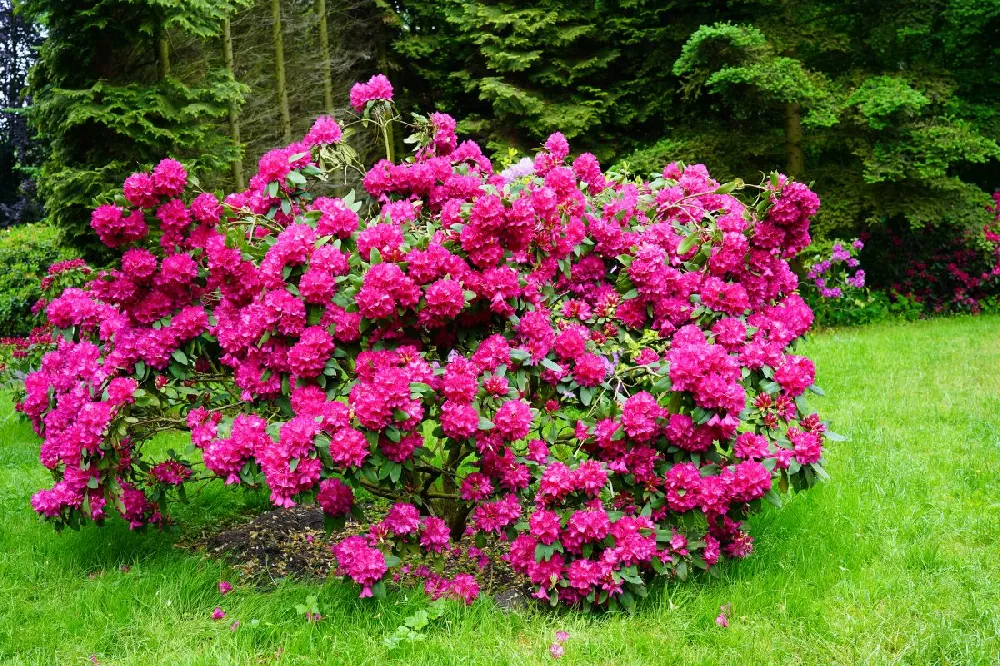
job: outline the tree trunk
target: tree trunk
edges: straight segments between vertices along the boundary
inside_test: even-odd
[[[242,155],[238,106],[236,102],[232,101],[229,106],[228,114],[231,139],[238,152],[232,163],[233,178],[237,190],[243,190],[245,186],[242,165]],[[226,18],[223,23],[223,51],[225,66],[232,77],[236,79],[235,72],[230,20]]]
[[[327,114],[332,115],[334,110],[333,103],[332,82],[327,20],[326,0],[318,0],[317,5],[317,9],[319,28],[320,58],[323,64],[324,100],[325,110]]]
[[[292,138],[290,113],[286,82],[280,0],[271,0],[272,26],[272,35],[275,52],[276,89],[281,117],[281,124],[284,139],[286,143],[291,143]]]
[[[162,23],[157,32],[157,55],[158,75],[161,80],[169,76],[171,67],[170,66],[169,43],[165,30]]]
[[[797,103],[790,103],[785,105],[785,133],[786,155],[786,175],[798,179],[802,178],[805,170],[804,155],[802,147],[803,135],[801,120],[802,113],[801,105]]]

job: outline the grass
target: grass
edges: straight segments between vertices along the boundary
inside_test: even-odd
[[[387,650],[381,640],[424,603],[418,595],[392,595],[384,601],[358,600],[353,589],[334,580],[322,585],[286,581],[270,592],[242,586],[222,600],[214,587],[227,573],[223,565],[174,548],[177,533],[131,534],[119,524],[58,535],[31,514],[27,498],[47,480],[37,461],[37,441],[27,426],[0,410],[0,664],[87,664],[92,654],[103,664],[532,664],[553,662],[546,651],[556,629],[569,631],[564,664],[995,664],[1000,654],[1000,449],[1000,317],[946,319],[825,333],[806,344],[828,397],[815,405],[849,441],[830,446],[827,467],[833,480],[751,520],[757,551],[745,561],[720,567],[720,576],[656,589],[634,615],[506,613],[482,599],[470,608],[453,607],[425,632],[426,640]],[[207,491],[179,518],[190,532],[261,501],[230,492]],[[293,609],[309,595],[317,595],[325,618],[316,626],[307,623]],[[722,604],[731,604],[729,629],[717,629],[713,620]],[[208,616],[220,601],[229,616],[215,623]],[[237,632],[228,629],[231,618],[242,621]]]

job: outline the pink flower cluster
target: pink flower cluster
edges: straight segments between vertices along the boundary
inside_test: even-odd
[[[386,76],[382,74],[376,74],[366,83],[356,83],[352,88],[350,92],[350,103],[356,112],[361,113],[365,108],[369,101],[378,100],[391,101],[393,98],[393,88],[390,82]]]
[[[817,374],[811,360],[789,352],[813,321],[787,261],[809,242],[808,228],[819,202],[807,187],[778,176],[765,183],[759,201],[744,202],[720,186],[702,165],[671,164],[652,182],[624,182],[604,173],[592,154],[572,158],[566,137],[556,133],[515,179],[498,174],[476,143],[457,141],[454,119],[433,113],[423,145],[404,163],[378,162],[364,175],[365,194],[313,198],[309,178],[323,174],[319,152],[340,150],[341,125],[321,117],[303,142],[266,154],[246,192],[185,197],[185,170],[173,160],[128,179],[124,193],[133,210],[102,206],[94,214],[94,229],[109,246],[121,249],[121,263],[50,301],[45,314],[65,336],[27,379],[22,409],[45,439],[40,457],[57,482],[32,498],[36,510],[62,524],[100,518],[114,505],[133,527],[164,521],[158,506],[199,465],[228,484],[266,484],[277,507],[314,499],[332,519],[351,513],[358,489],[395,500],[384,519],[333,546],[341,573],[361,585],[362,597],[379,593],[388,570],[413,553],[441,557],[464,533],[491,535],[509,544],[508,560],[551,604],[628,606],[653,574],[676,576],[751,552],[753,540],[742,527],[745,516],[788,481],[801,489],[822,475],[823,425],[801,400]],[[186,426],[202,460],[146,464],[141,446],[159,430]],[[478,590],[474,580],[425,577],[428,593],[471,600]],[[355,110],[392,96],[388,80],[378,76],[350,93]]]

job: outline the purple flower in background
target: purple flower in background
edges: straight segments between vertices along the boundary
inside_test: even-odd
[[[841,244],[838,243],[833,246],[832,250],[832,254],[831,258],[833,262],[845,261],[851,258],[851,255],[849,251],[845,250]]]
[[[534,173],[534,162],[529,158],[525,157],[518,162],[501,171],[500,175],[507,182],[512,182],[520,178],[533,175]]]
[[[858,238],[848,245],[839,241],[832,245],[830,258],[815,262],[808,270],[807,277],[813,284],[823,299],[840,299],[844,294],[844,286],[859,289],[865,286],[865,274],[863,270],[857,270],[852,276],[849,269],[858,269],[860,262],[854,254],[863,247],[863,242]],[[847,268],[841,268],[842,264]]]

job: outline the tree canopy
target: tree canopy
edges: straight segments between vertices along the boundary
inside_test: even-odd
[[[329,101],[356,80],[384,71],[398,87],[401,110],[437,108],[459,119],[459,132],[483,142],[495,154],[528,153],[558,129],[577,152],[594,152],[602,161],[643,175],[672,160],[703,161],[718,175],[753,180],[773,168],[814,184],[825,203],[815,225],[820,235],[848,234],[879,224],[976,226],[984,222],[988,195],[1000,179],[997,74],[1000,2],[975,0],[860,1],[806,0],[532,0],[151,0],[24,0],[19,26],[47,34],[30,80],[31,118],[43,160],[38,184],[50,218],[77,234],[86,224],[85,210],[126,173],[171,154],[214,184],[228,183],[291,133],[298,134],[320,113],[339,112]],[[3,94],[13,99],[8,76]]]

